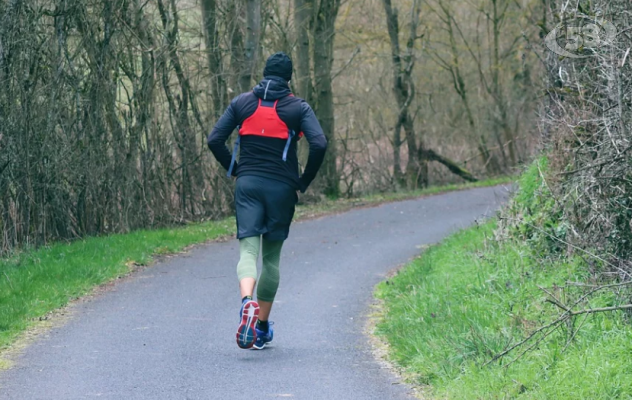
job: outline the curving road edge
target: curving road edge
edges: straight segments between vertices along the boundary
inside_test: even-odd
[[[369,340],[365,334],[366,320],[374,285],[383,279],[390,270],[418,255],[421,246],[438,242],[447,235],[495,212],[508,197],[508,187],[499,186],[461,191],[367,208],[295,224],[283,251],[280,286],[272,317],[275,322],[275,341],[264,351],[239,350],[233,341],[240,302],[234,268],[238,257],[238,242],[214,243],[194,249],[188,254],[167,260],[141,272],[101,295],[77,305],[73,317],[65,324],[40,337],[16,359],[14,367],[0,374],[0,399],[256,399],[281,398],[304,399],[411,399],[411,389],[373,357]]]

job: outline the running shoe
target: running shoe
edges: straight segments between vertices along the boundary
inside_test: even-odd
[[[243,303],[240,314],[240,323],[236,335],[236,341],[238,346],[243,349],[247,349],[252,348],[257,338],[257,332],[255,328],[259,313],[259,304],[255,301],[250,300]]]
[[[272,329],[273,322],[269,322],[268,332],[266,332],[259,329],[255,326],[256,335],[256,339],[253,348],[259,350],[263,349],[267,344],[272,342],[273,338],[273,327]]]

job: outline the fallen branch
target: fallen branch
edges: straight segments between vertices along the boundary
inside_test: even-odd
[[[517,356],[504,366],[507,367],[512,364],[518,360],[528,352],[535,348],[536,347],[545,339],[551,334],[557,330],[561,324],[561,323],[554,326],[534,343],[523,351]]]
[[[618,311],[619,310],[632,309],[632,304],[629,304],[618,306],[584,309],[576,311],[573,311],[557,302],[552,303],[567,310],[560,316],[552,322],[537,329],[524,339],[498,354],[493,357],[482,366],[485,366],[505,356],[515,349],[525,344],[541,332],[548,330],[545,334],[536,341],[536,343],[530,346],[517,357],[508,363],[507,366],[518,360],[521,357],[547,337],[563,323],[577,315],[590,314],[602,312]]]
[[[546,301],[553,304],[557,306],[565,311],[570,312],[571,310],[563,304],[561,302],[558,298],[554,296],[551,292],[546,289],[542,287],[538,286],[539,289],[543,291],[551,297],[551,299],[546,299]]]
[[[500,353],[496,355],[491,359],[483,365],[483,367],[503,357],[508,354],[513,350],[519,347],[529,341],[539,333],[545,330],[554,326],[563,321],[567,318],[566,313],[554,321],[548,324],[537,329],[533,332],[525,339],[513,345],[507,349]]]
[[[584,314],[590,313],[590,314],[594,313],[603,312],[615,311],[628,309],[632,309],[632,304],[629,304],[625,305],[608,307],[596,308],[580,310],[580,311],[571,312],[570,316],[574,316]]]
[[[479,180],[468,171],[461,167],[455,162],[445,157],[440,155],[434,151],[430,149],[425,150],[421,150],[422,154],[427,160],[432,161],[436,161],[444,165],[453,173],[459,176],[465,180],[471,182],[476,182]]]
[[[495,356],[483,365],[483,367],[505,356],[515,349],[523,345],[545,330],[552,328],[537,340],[535,344],[530,346],[517,357],[505,365],[510,365],[521,357],[547,337],[563,323],[576,316],[592,314],[596,313],[632,309],[632,304],[608,307],[594,308],[573,311],[572,308],[583,302],[591,295],[599,291],[610,288],[632,285],[632,281],[626,281],[603,285],[590,285],[568,282],[566,284],[574,284],[578,286],[588,286],[592,289],[582,296],[569,307],[563,304],[555,295],[545,288],[539,286],[537,287],[551,297],[544,301],[551,303],[565,311],[559,317],[550,323],[537,329],[523,340],[513,345]],[[585,253],[595,257],[600,260],[606,262],[606,261],[588,252]],[[534,228],[538,229],[538,227],[528,224]],[[554,238],[566,243],[560,239],[553,236]],[[571,336],[574,337],[575,333]]]

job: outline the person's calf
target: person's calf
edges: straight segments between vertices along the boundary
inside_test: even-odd
[[[273,303],[274,302],[262,300],[258,298],[258,302],[260,309],[259,316],[259,320],[267,322],[269,319]]]
[[[260,274],[257,290],[257,298],[263,303],[268,303],[267,310],[271,309],[279,285],[280,277],[280,258],[283,241],[271,241],[263,238],[262,244],[263,262],[261,276]],[[266,320],[269,312],[261,319]]]
[[[248,297],[252,299],[253,294],[256,283],[256,279],[254,278],[247,277],[240,280],[239,287],[240,285],[240,291],[242,299],[243,301],[243,298]]]

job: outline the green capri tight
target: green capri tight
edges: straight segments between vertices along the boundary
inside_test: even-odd
[[[257,299],[261,301],[273,302],[279,285],[280,276],[279,269],[281,250],[283,245],[283,241],[272,241],[260,238],[262,236],[256,236],[240,239],[240,260],[237,266],[238,279],[250,278],[257,279],[257,272],[256,265],[259,255],[260,247],[262,250],[263,268],[257,286]]]

